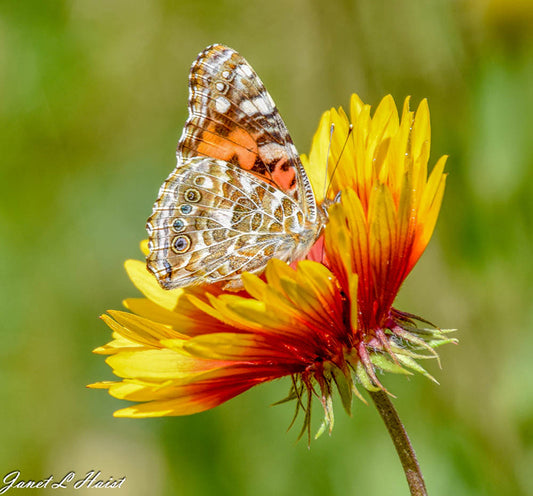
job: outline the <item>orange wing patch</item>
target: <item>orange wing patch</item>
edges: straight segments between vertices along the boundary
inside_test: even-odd
[[[238,160],[238,165],[246,169],[251,170],[258,156],[257,143],[251,135],[242,129],[236,129],[224,135],[220,132],[218,124],[210,123],[198,138],[198,144],[196,148],[198,154],[226,161]]]
[[[195,149],[197,154],[223,160],[234,164],[253,173],[258,177],[276,185],[285,191],[293,190],[296,186],[296,172],[286,156],[279,158],[263,157],[257,143],[258,139],[251,133],[241,128],[235,128],[230,131],[228,127],[222,126],[218,123],[210,122],[196,139]]]
[[[290,165],[286,157],[275,164],[275,167],[271,174],[274,182],[280,186],[282,190],[286,191],[290,191],[295,189],[297,185],[296,182],[296,173],[295,168]]]

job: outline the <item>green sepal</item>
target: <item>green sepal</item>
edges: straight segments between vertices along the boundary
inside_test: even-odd
[[[431,353],[434,357],[438,359],[438,355],[428,344],[425,340],[421,338],[416,336],[415,334],[404,329],[398,329],[393,331],[394,334],[400,338],[406,341],[416,348],[420,349],[424,349]]]
[[[293,386],[290,390],[286,397],[271,404],[270,406],[277,406],[296,399],[299,398]]]
[[[441,339],[440,338],[436,340],[432,340],[428,342],[428,345],[432,347],[432,348],[436,348],[446,344],[456,344],[459,342],[457,338]]]
[[[311,411],[312,403],[312,396],[310,391],[307,396],[307,405],[304,409],[304,421],[302,427],[298,436],[297,441],[301,439],[305,433],[307,433],[308,441],[308,447],[310,447],[311,436],[310,433]]]
[[[413,375],[411,372],[402,367],[398,364],[388,359],[386,355],[379,353],[372,353],[371,356],[371,360],[374,365],[387,372],[398,374],[409,375]]]
[[[355,372],[357,377],[365,389],[372,391],[379,391],[382,389],[373,384],[363,364],[359,361],[356,365],[356,369]]]
[[[317,439],[326,431],[327,425],[326,417],[324,415],[324,417],[319,428],[314,437],[315,441]]]
[[[404,355],[398,355],[397,357],[400,362],[407,367],[412,370],[416,372],[420,373],[437,384],[439,384],[437,380],[415,361],[415,360],[408,356]]]
[[[431,355],[426,355],[418,353],[415,353],[415,352],[403,347],[398,346],[391,343],[390,346],[391,350],[394,352],[396,357],[398,357],[398,355],[402,355],[410,357],[414,359],[432,359],[436,357],[433,354]]]
[[[327,430],[325,429],[329,427],[329,433],[331,434],[334,424],[333,400],[329,393],[324,399],[323,403],[324,411],[324,417],[322,422],[314,438],[317,439]]]
[[[339,368],[333,365],[331,372],[333,379],[337,387],[339,394],[341,398],[342,404],[347,414],[351,416],[351,412],[353,392],[353,382],[349,371],[344,372]]]

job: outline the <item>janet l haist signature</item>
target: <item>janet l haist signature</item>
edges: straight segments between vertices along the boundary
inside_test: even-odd
[[[2,481],[4,485],[0,489],[0,495],[4,494],[11,489],[41,489],[45,488],[56,489],[72,488],[77,490],[82,488],[101,489],[108,489],[121,488],[126,480],[125,476],[120,478],[108,477],[101,477],[101,471],[91,470],[84,475],[80,477],[73,471],[59,477],[52,475],[42,480],[22,479],[20,470],[15,470],[5,475]]]

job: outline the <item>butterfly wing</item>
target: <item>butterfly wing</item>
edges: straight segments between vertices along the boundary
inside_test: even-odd
[[[304,215],[298,204],[286,194],[247,171],[227,162],[207,157],[193,157],[182,161],[161,188],[159,197],[147,225],[150,237],[147,265],[164,288],[168,289],[204,283],[226,281],[225,289],[237,289],[243,286],[238,276],[244,272],[259,272],[263,270],[267,260],[273,256],[285,260],[292,259],[297,252],[314,241],[314,233],[303,228]]]
[[[256,73],[237,52],[221,45],[213,45],[204,50],[192,65],[189,80],[189,116],[177,149],[177,167],[164,183],[147,224],[150,252],[146,264],[164,288],[184,287],[189,285],[225,281],[225,289],[239,289],[242,285],[239,275],[244,272],[261,272],[270,258],[274,257],[290,262],[304,255],[318,236],[323,226],[323,217],[317,208],[312,188],[287,130],[273,102]]]
[[[311,186],[295,147],[270,95],[255,72],[242,56],[233,50],[222,45],[212,45],[204,50],[192,65],[189,78],[189,116],[178,145],[178,161],[195,156],[205,156],[223,160],[250,172],[284,192],[299,204],[307,220],[313,224],[317,218],[317,206]]]

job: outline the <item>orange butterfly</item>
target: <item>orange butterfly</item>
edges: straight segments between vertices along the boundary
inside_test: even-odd
[[[177,166],[162,186],[147,225],[150,253],[147,259],[148,269],[153,272],[162,287],[167,289],[205,283],[224,282],[224,288],[235,290],[242,288],[240,276],[243,272],[261,273],[270,258],[274,257],[289,262],[304,257],[321,233],[328,217],[325,206],[318,206],[310,183],[288,131],[263,83],[243,57],[233,50],[222,45],[212,45],[205,49],[192,65],[189,78],[189,116],[177,148]]]

